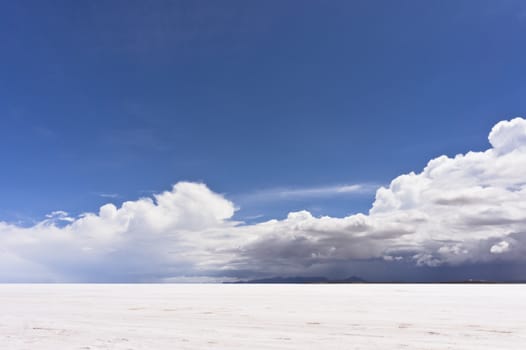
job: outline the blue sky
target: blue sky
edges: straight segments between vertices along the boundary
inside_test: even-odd
[[[74,217],[85,212],[95,212],[108,201],[117,205],[167,190],[180,181],[200,182],[235,203],[234,219],[252,223],[285,218],[289,212],[308,210],[312,215],[340,217],[360,212],[367,214],[375,198],[376,189],[411,171],[420,172],[431,158],[489,149],[488,133],[497,122],[522,115],[526,108],[526,44],[526,4],[522,1],[153,1],[91,1],[87,2],[12,1],[0,5],[0,116],[2,123],[0,130],[0,221],[27,227],[43,220],[50,212],[64,210]]]
[[[525,110],[524,94],[526,9],[521,1],[427,1],[333,1],[329,3],[286,1],[248,3],[244,1],[154,2],[124,1],[75,3],[69,2],[24,1],[3,4],[0,16],[2,51],[0,66],[1,129],[0,218],[5,219],[34,220],[53,210],[82,211],[93,210],[108,200],[96,194],[118,194],[114,201],[134,199],[148,191],[161,191],[180,180],[203,181],[217,191],[237,198],[256,191],[278,188],[305,188],[365,183],[384,184],[400,173],[421,169],[430,157],[486,148],[486,133],[495,122]],[[260,203],[239,203],[241,216],[267,215],[282,216],[290,210],[308,208],[320,214],[340,215],[368,209],[375,193],[368,194],[318,198]]]

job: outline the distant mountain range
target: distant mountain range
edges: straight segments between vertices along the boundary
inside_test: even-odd
[[[229,282],[232,283],[241,283],[264,284],[317,284],[315,283],[324,284],[352,283],[368,283],[364,279],[354,276],[349,277],[345,279],[329,279],[325,277],[317,277],[319,276],[309,277],[296,276],[294,277],[274,277],[270,278],[247,280],[248,281]]]
[[[353,276],[343,279],[330,279],[325,277],[317,276],[308,277],[304,276],[294,276],[290,277],[274,277],[232,282],[223,282],[226,284],[350,284],[371,283],[378,284],[401,283],[399,284],[408,283],[428,283],[451,284],[494,284],[498,283],[503,284],[521,284],[526,283],[526,281],[521,280],[513,281],[495,281],[471,279],[453,281],[415,282],[393,281],[375,282],[371,282],[357,276]]]

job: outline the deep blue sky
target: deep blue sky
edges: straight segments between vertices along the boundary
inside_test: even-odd
[[[6,1],[0,7],[0,160],[0,220],[31,222],[54,210],[65,210],[75,214],[96,209],[108,200],[116,203],[166,189],[179,180],[203,181],[215,191],[225,193],[240,205],[239,219],[255,216],[282,217],[290,210],[309,209],[315,214],[341,215],[368,210],[374,194],[323,196],[301,196],[286,200],[260,200],[254,192],[325,187],[354,183],[385,184],[399,174],[421,170],[428,160],[442,154],[450,155],[488,148],[487,133],[496,121],[522,114],[526,108],[526,6],[523,1],[474,1],[110,1]],[[100,194],[117,194],[117,198],[103,198]]]

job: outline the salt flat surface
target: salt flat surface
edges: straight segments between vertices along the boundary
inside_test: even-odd
[[[0,349],[51,349],[55,350],[68,349],[294,349],[526,349],[526,286],[522,285],[91,285],[73,284],[69,285],[0,285]]]

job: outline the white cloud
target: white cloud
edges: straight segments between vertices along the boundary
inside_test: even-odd
[[[510,246],[508,242],[506,241],[502,241],[496,244],[491,247],[490,252],[494,254],[501,254],[507,252],[510,248]]]
[[[500,122],[493,127],[489,135],[489,140],[495,151],[502,153],[507,153],[519,149],[523,150],[526,145],[526,124],[522,118],[516,118],[507,122]]]
[[[74,218],[70,217],[68,213],[64,211],[55,211],[48,214],[46,216],[47,220],[46,218],[45,222],[61,222],[59,221],[71,222],[75,221]]]
[[[62,212],[52,214],[49,218],[32,227],[26,228],[6,223],[0,223],[0,245],[4,248],[0,253],[0,266],[10,266],[11,271],[18,271],[21,280],[24,273],[34,279],[33,273],[23,266],[36,266],[47,272],[40,275],[43,280],[104,280],[109,279],[128,280],[159,279],[169,276],[194,272],[194,266],[206,264],[200,261],[208,244],[202,244],[203,237],[207,236],[208,241],[213,242],[215,233],[210,230],[230,230],[236,223],[229,220],[234,212],[234,205],[220,195],[211,192],[204,184],[178,183],[172,190],[155,195],[151,198],[142,198],[136,201],[124,202],[120,208],[112,204],[107,204],[101,207],[98,213],[87,213],[65,226],[58,226],[56,218],[63,220],[67,214]]]
[[[286,219],[246,225],[232,221],[235,204],[201,184],[183,182],[175,185],[172,190],[134,201],[125,202],[120,207],[110,204],[103,205],[97,213],[88,213],[79,218],[71,218],[66,212],[56,212],[30,228],[0,221],[0,280],[59,281],[111,280],[132,281],[171,281],[180,277],[205,280],[219,276],[284,275],[327,273],[340,266],[355,267],[366,261],[378,261],[387,266],[395,264],[410,264],[414,266],[457,266],[497,261],[526,262],[526,119],[499,122],[492,130],[489,137],[492,148],[482,152],[470,152],[450,158],[443,156],[431,160],[422,172],[405,174],[394,179],[389,186],[379,188],[369,214],[357,214],[342,218],[316,217],[306,211],[290,213]],[[288,196],[315,195],[358,190],[354,187],[340,187],[284,191]]]

